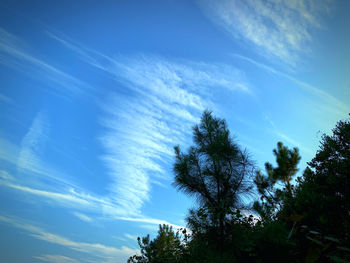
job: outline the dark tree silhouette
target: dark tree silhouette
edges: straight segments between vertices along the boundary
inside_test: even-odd
[[[241,150],[237,143],[231,138],[225,120],[213,117],[210,111],[205,111],[202,116],[200,124],[193,127],[194,141],[194,146],[190,147],[187,153],[181,153],[179,146],[175,146],[176,160],[174,166],[175,180],[174,184],[178,189],[183,191],[188,194],[196,197],[202,207],[199,211],[199,217],[204,219],[217,230],[218,245],[221,246],[224,238],[225,223],[228,215],[243,206],[242,199],[242,195],[249,193],[252,187],[251,181],[249,176],[253,171],[253,166],[246,152]],[[191,214],[196,214],[193,210]]]
[[[181,238],[178,232],[174,232],[171,226],[165,225],[159,225],[159,229],[157,237],[151,241],[149,235],[142,238],[138,237],[138,242],[141,251],[141,255],[134,255],[128,259],[128,263],[177,263],[181,262],[181,258],[183,254],[184,246],[184,242],[182,242]]]
[[[277,147],[273,152],[276,158],[277,167],[273,167],[272,163],[265,163],[266,175],[262,175],[262,171],[258,170],[254,181],[261,196],[260,201],[256,201],[254,204],[254,208],[259,214],[263,220],[272,220],[276,215],[276,213],[282,209],[282,205],[292,199],[293,195],[293,186],[290,182],[298,170],[297,166],[301,158],[297,148],[289,149],[280,142],[278,142]],[[282,183],[283,187],[282,189],[274,187],[278,182]]]
[[[266,174],[258,171],[254,179],[255,184],[260,194],[260,199],[255,202],[254,208],[260,213],[261,217],[248,216],[240,213],[240,209],[244,206],[241,198],[251,190],[252,182],[249,177],[253,172],[253,166],[247,155],[231,138],[224,120],[213,117],[207,110],[203,115],[200,124],[194,127],[194,146],[190,147],[187,153],[181,153],[179,146],[175,147],[176,159],[174,166],[175,178],[174,186],[190,195],[195,196],[199,202],[199,207],[190,210],[187,220],[190,233],[175,234],[170,227],[161,226],[157,237],[151,242],[148,236],[138,240],[142,255],[135,255],[129,259],[129,263],[194,263],[201,262],[205,263],[258,262],[305,262],[309,263],[324,262],[350,262],[350,121],[339,121],[331,136],[323,135],[321,142],[321,147],[304,172],[302,176],[297,178],[297,186],[292,186],[292,179],[298,171],[297,167],[300,157],[297,148],[289,149],[279,142],[273,152],[276,158],[277,167],[269,163],[265,164]]]
[[[316,230],[332,235],[345,240],[350,244],[350,121],[339,121],[334,129],[332,136],[323,135],[320,148],[312,161],[308,163],[311,168],[306,170],[302,178],[296,192],[295,204],[299,211],[303,216],[302,222],[307,225],[311,226]]]

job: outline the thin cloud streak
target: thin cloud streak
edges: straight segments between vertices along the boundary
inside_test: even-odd
[[[39,112],[34,119],[31,126],[26,134],[22,140],[21,144],[21,148],[19,154],[17,166],[21,169],[25,169],[29,170],[38,171],[43,166],[39,160],[38,156],[42,155],[45,148],[46,143],[48,139],[49,127],[49,122],[47,117],[44,112]]]
[[[21,179],[22,183],[24,182],[33,184],[41,181],[42,179],[47,180],[52,180],[57,185],[63,186],[77,187],[66,180],[63,174],[50,167],[50,166],[47,162],[43,162],[41,158],[45,151],[46,145],[49,139],[50,124],[48,116],[46,112],[40,111],[42,112],[37,113],[32,122],[31,125],[21,141],[20,146],[4,139],[0,138],[0,143],[1,147],[0,152],[0,159],[4,160],[16,166],[17,168],[17,172],[16,176]],[[27,174],[33,175],[30,178]]]
[[[51,86],[50,90],[56,94],[65,97],[72,95],[80,95],[91,96],[92,88],[88,85],[80,80],[70,75],[39,59],[26,50],[26,45],[24,41],[8,32],[4,29],[0,27],[0,63],[6,66],[22,72],[36,78],[40,77],[41,82],[43,79],[56,84]],[[58,88],[57,85],[65,89]]]
[[[50,243],[58,245],[80,252],[88,254],[88,255],[106,260],[116,259],[116,257],[122,257],[126,258],[129,256],[138,252],[138,250],[129,248],[125,246],[119,248],[108,246],[98,243],[90,243],[75,241],[60,235],[53,234],[39,227],[32,225],[21,219],[7,216],[0,215],[0,222],[5,223],[12,226],[16,228],[22,229],[27,231],[31,237],[40,240]]]
[[[134,241],[137,240],[138,236],[136,235],[132,235],[127,233],[123,235],[125,236],[125,237]]]
[[[86,62],[108,73],[136,95],[131,98],[115,92],[109,95],[110,99],[99,103],[104,112],[100,122],[104,130],[100,137],[101,143],[105,149],[105,153],[101,158],[108,168],[113,182],[109,187],[109,194],[103,197],[99,197],[80,191],[75,187],[67,187],[69,183],[62,182],[61,187],[55,192],[4,180],[1,184],[18,191],[51,200],[64,206],[75,206],[87,211],[94,211],[107,217],[121,217],[130,221],[145,220],[141,213],[141,207],[145,201],[150,200],[151,182],[168,179],[164,171],[169,168],[173,153],[172,147],[177,143],[184,143],[188,140],[191,126],[199,120],[199,116],[206,107],[212,108],[216,105],[209,99],[218,89],[224,89],[235,92],[242,92],[249,95],[252,91],[242,72],[227,65],[213,65],[182,60],[170,60],[154,56],[136,56],[129,58],[124,57],[110,58],[94,51],[79,47],[68,41],[60,42],[79,55]],[[55,177],[53,169],[47,169],[40,163],[40,154],[35,147],[40,134],[45,134],[45,119],[39,115],[33,122],[32,126],[23,141],[19,154],[17,165],[27,171]],[[24,48],[16,42],[22,42],[3,30],[3,35],[7,37],[1,44],[2,51],[17,59],[24,60],[51,72],[57,72],[48,65],[24,52]],[[147,219],[148,223],[158,223],[163,221],[155,219]],[[95,207],[100,204],[100,210]]]
[[[138,218],[128,217],[116,217],[115,219],[132,222],[143,223],[145,223],[151,225],[163,225],[163,224],[171,226],[176,229],[184,228],[186,227],[170,223],[164,220],[157,219],[153,218],[143,217]]]
[[[54,263],[77,263],[81,262],[77,260],[66,256],[60,255],[55,255],[46,254],[39,256],[35,256],[34,258],[45,262]]]
[[[202,8],[204,13],[216,24],[223,28],[232,36],[236,39],[240,40],[242,39],[257,49],[258,53],[281,60],[290,65],[295,66],[302,55],[312,52],[310,46],[313,40],[313,31],[316,29],[322,29],[321,16],[330,12],[329,1],[323,1],[323,2],[311,0],[295,1],[261,1],[247,0],[243,1],[237,0],[199,0],[197,4]]]
[[[38,197],[41,200],[53,200],[55,205],[60,205],[65,208],[78,209],[85,212],[92,213],[99,218],[109,219],[113,219],[131,222],[141,222],[154,225],[167,224],[177,227],[182,227],[160,219],[145,217],[140,215],[136,216],[130,216],[130,213],[126,213],[120,206],[107,197],[99,197],[81,192],[77,192],[73,189],[69,189],[68,191],[54,192],[24,186],[17,183],[15,178],[5,171],[1,171],[0,176],[0,185],[23,193]],[[74,212],[74,215],[80,219],[87,222],[91,222],[95,219],[80,212]]]
[[[132,216],[135,218],[141,218],[140,214],[130,213],[130,209],[127,205],[131,203],[126,200],[125,206],[123,206],[115,200],[115,194],[108,194],[104,196],[96,196],[85,191],[62,179],[56,171],[43,166],[41,156],[45,147],[45,142],[48,138],[49,125],[47,116],[43,113],[38,113],[28,130],[23,139],[20,147],[4,139],[0,139],[1,150],[0,151],[0,159],[16,166],[18,171],[16,175],[11,174],[3,169],[0,174],[0,185],[22,193],[36,197],[43,201],[71,209],[88,212],[103,218],[114,218],[118,216]],[[154,171],[163,172],[159,165],[155,163],[153,167],[148,160],[148,156],[158,156],[165,153],[167,148],[158,147],[150,142],[148,142],[150,148],[155,148],[156,150],[148,152],[142,159],[142,153],[134,160],[130,154],[130,160],[134,161],[142,167],[150,169]],[[74,215],[82,220],[91,221],[94,219],[77,211]],[[162,139],[166,141],[165,137],[163,138],[155,132],[155,139]],[[39,182],[40,188],[32,186],[35,182]],[[33,176],[28,176],[28,174],[38,176],[37,181],[33,180]],[[126,174],[133,174],[132,167],[129,173],[126,169]],[[146,126],[142,132],[146,132],[150,127]],[[142,185],[136,185],[139,191]],[[55,191],[50,191],[46,189],[55,189]],[[130,162],[126,167],[132,166]],[[24,178],[30,178],[30,180],[24,180]],[[135,191],[135,195],[140,194]],[[155,126],[161,127],[155,123]],[[159,152],[158,155],[154,151]],[[139,176],[136,180],[140,180]]]
[[[323,100],[321,108],[327,112],[331,112],[339,117],[343,117],[345,112],[350,112],[350,106],[344,103],[338,99],[326,92],[305,82],[301,81],[294,77],[288,74],[278,70],[274,68],[242,55],[236,54],[232,54],[232,56],[240,59],[250,63],[266,71],[276,75],[287,79],[296,84],[300,87],[306,91],[319,98]]]
[[[168,179],[164,171],[170,168],[171,164],[169,160],[173,157],[173,146],[178,143],[185,143],[189,137],[192,126],[199,121],[200,114],[206,108],[216,108],[215,103],[210,98],[220,89],[252,95],[253,93],[243,73],[237,69],[226,65],[179,60],[164,59],[160,57],[142,55],[127,57],[123,56],[111,57],[102,54],[77,43],[66,37],[47,31],[48,36],[57,41],[70,50],[88,64],[107,73],[120,84],[133,94],[132,98],[115,91],[108,95],[108,99],[99,104],[105,113],[101,118],[100,122],[104,130],[99,139],[105,150],[105,154],[100,157],[109,170],[109,175],[113,182],[108,188],[110,192],[109,198],[126,212],[135,217],[140,217],[143,203],[149,201],[152,183],[161,184],[160,180]]]
[[[93,222],[93,219],[90,217],[84,214],[77,212],[72,213],[78,218],[83,221],[86,222],[90,223]]]
[[[193,125],[199,121],[199,116],[205,108],[212,108],[216,106],[210,99],[203,99],[215,89],[227,89],[232,84],[232,90],[248,93],[248,89],[237,70],[226,67],[212,66],[202,63],[185,62],[186,64],[153,56],[139,56],[135,58],[120,58],[114,62],[113,71],[109,70],[130,89],[136,94],[133,98],[114,93],[108,97],[113,98],[108,102],[101,103],[101,107],[105,110],[106,114],[101,123],[106,129],[106,133],[101,137],[101,141],[107,152],[102,158],[110,170],[110,175],[116,183],[109,189],[115,193],[116,200],[122,207],[129,208],[130,213],[138,214],[144,202],[150,200],[151,183],[154,175],[160,178],[164,177],[164,169],[172,164],[168,161],[173,155],[173,146],[180,142],[185,142]]]
[[[13,99],[10,98],[0,93],[0,103],[5,103],[10,105],[14,105],[14,103]]]
[[[0,180],[0,185],[6,186],[13,189],[18,190],[22,192],[31,194],[37,196],[44,197],[50,199],[52,199],[59,202],[72,205],[73,204],[79,205],[80,206],[89,206],[89,201],[85,200],[73,195],[55,192],[51,192],[43,190],[35,189],[25,186],[23,186],[9,182],[4,180]]]
[[[123,82],[123,79],[129,82],[124,74],[131,75],[137,73],[134,80],[134,84],[140,84],[146,89],[154,89],[153,85],[144,85],[155,78],[158,78],[159,83],[168,85],[173,88],[168,94],[162,94],[170,97],[172,101],[179,97],[187,102],[192,100],[192,106],[197,107],[202,106],[194,104],[200,95],[210,95],[207,93],[201,93],[204,85],[208,89],[217,88],[224,88],[233,91],[240,91],[252,94],[253,92],[243,73],[236,68],[224,64],[197,62],[186,60],[177,60],[165,59],[160,57],[143,55],[126,57],[122,56],[111,57],[89,48],[70,39],[66,36],[62,36],[52,32],[46,32],[48,36],[57,41],[80,57],[84,61],[92,66],[104,71],[108,73],[112,76],[119,82]],[[186,89],[180,89],[177,85],[181,79],[187,79],[187,84]],[[188,91],[195,91],[195,93],[189,95]],[[177,101],[179,104],[184,103],[181,101]],[[132,86],[127,88],[136,88]],[[145,72],[141,71],[146,68]],[[178,95],[175,91],[179,91]]]
[[[275,124],[272,120],[270,120],[272,119],[265,114],[264,115],[265,120],[269,123],[272,128],[272,133],[277,136],[281,139],[288,143],[293,145],[293,146],[297,147],[305,153],[306,153],[310,156],[312,156],[314,153],[309,149],[305,147],[300,143],[283,133],[277,128]]]

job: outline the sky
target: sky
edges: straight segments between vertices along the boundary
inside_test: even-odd
[[[237,143],[248,151],[257,168],[263,169],[265,161],[274,162],[272,151],[279,140],[289,147],[299,147],[301,157],[299,176],[316,153],[323,133],[330,134],[337,121],[348,117],[350,107],[350,1],[292,0],[288,1],[270,0],[240,0],[86,1],[17,1],[1,0],[0,5],[0,251],[3,262],[59,262],[76,263],[126,262],[127,258],[138,251],[136,237],[149,234],[154,237],[160,224],[170,224],[175,228],[184,227],[187,210],[196,205],[196,201],[173,188],[174,145],[179,145],[184,151],[192,145],[192,127],[198,123],[204,110],[211,110],[215,116],[225,119]]]

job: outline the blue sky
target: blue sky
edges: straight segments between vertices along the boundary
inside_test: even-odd
[[[172,166],[174,159],[173,146],[179,144],[184,150],[191,145],[192,135],[191,127],[198,122],[203,110],[210,109],[217,116],[226,119],[230,129],[240,145],[247,148],[259,168],[267,161],[273,162],[272,150],[279,140],[290,147],[298,147],[302,156],[300,171],[316,153],[322,133],[330,133],[336,122],[347,117],[350,110],[350,2],[346,1],[209,0],[197,1],[4,1],[0,2],[0,124],[0,252],[5,262],[123,262],[137,250],[136,236],[156,233],[159,223],[167,223],[177,227],[185,225],[186,211],[195,204],[193,200],[178,192],[171,185],[173,179]]]

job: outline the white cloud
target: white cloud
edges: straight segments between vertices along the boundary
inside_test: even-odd
[[[50,91],[51,91],[62,96],[83,94],[89,96],[92,90],[90,86],[78,79],[70,75],[42,60],[38,58],[30,52],[24,41],[8,32],[4,29],[0,27],[0,63],[8,67],[13,68],[31,76],[47,83],[52,83]]]
[[[17,166],[21,169],[25,169],[35,171],[39,171],[43,166],[38,156],[41,156],[44,152],[47,140],[48,140],[49,122],[47,117],[45,113],[39,112],[34,119],[31,126],[26,134],[23,138],[21,144],[21,149],[19,153],[18,161]]]
[[[2,94],[0,94],[0,102],[3,102],[4,103],[13,105],[14,103],[13,99],[12,99],[9,97]]]
[[[105,261],[114,260],[117,258],[126,260],[130,256],[137,253],[139,250],[129,248],[125,246],[119,248],[108,246],[98,243],[90,243],[75,241],[65,237],[48,232],[41,228],[28,223],[22,219],[5,216],[0,216],[0,221],[14,227],[28,231],[30,235],[34,238],[58,245],[77,251],[87,254],[91,256],[100,258]]]
[[[81,210],[79,211],[91,212],[101,218],[149,224],[152,225],[166,224],[178,228],[184,227],[160,219],[145,217],[139,214],[133,214],[128,210],[121,206],[108,196],[100,197],[82,192],[78,192],[72,188],[68,190],[61,189],[60,191],[54,192],[38,189],[18,184],[15,177],[11,175],[6,171],[2,170],[0,173],[0,186],[4,186],[14,190],[40,198],[41,201],[54,201],[55,205],[60,205],[67,208],[73,208]],[[94,217],[88,216],[80,212],[74,212],[73,214],[83,221],[90,222],[96,221]]]
[[[60,255],[54,255],[44,254],[46,255],[37,256],[33,257],[35,258],[45,262],[54,263],[79,263],[79,261],[75,259],[66,256]]]
[[[151,182],[159,182],[169,178],[164,172],[170,169],[173,155],[173,145],[180,143],[184,143],[188,140],[193,124],[199,122],[199,116],[204,108],[213,108],[214,104],[210,99],[216,94],[218,89],[251,94],[250,84],[245,80],[244,74],[235,68],[226,65],[187,61],[166,59],[154,56],[136,56],[128,58],[122,57],[111,58],[97,52],[78,45],[68,40],[59,38],[51,34],[52,37],[74,52],[88,63],[108,73],[131,92],[133,96],[122,95],[118,93],[107,94],[108,98],[99,103],[105,112],[100,121],[104,130],[99,139],[106,152],[101,158],[108,168],[112,182],[108,188],[110,193],[100,197],[90,194],[62,180],[57,172],[43,164],[40,157],[46,141],[41,138],[47,136],[48,120],[40,113],[34,120],[30,129],[24,138],[19,152],[17,165],[25,170],[44,175],[59,182],[61,186],[52,191],[31,185],[25,185],[15,182],[1,181],[3,185],[22,192],[53,201],[67,207],[79,207],[84,211],[92,210],[107,217],[120,218],[124,220],[135,221],[139,220],[153,224],[164,221],[155,219],[151,222],[141,215],[141,208],[144,202],[150,199]],[[48,70],[52,73],[54,69],[25,52],[20,40],[2,30],[4,37],[0,51],[15,58],[27,61],[37,66]],[[50,190],[56,184],[50,183]]]
[[[110,175],[115,183],[110,188],[114,195],[117,203],[129,210],[131,214],[138,214],[143,203],[148,200],[151,187],[152,177],[169,178],[164,173],[164,169],[169,169],[174,145],[188,140],[193,125],[199,121],[199,116],[205,108],[213,108],[214,104],[208,95],[215,93],[217,89],[235,90],[249,94],[250,91],[242,73],[235,69],[224,65],[212,65],[187,61],[173,61],[153,56],[138,56],[134,58],[119,57],[113,60],[112,65],[106,65],[106,70],[117,78],[135,94],[132,98],[115,93],[110,95],[110,99],[101,103],[101,107],[105,110],[106,114],[101,123],[106,129],[105,134],[100,138],[107,152],[102,158],[110,170]]]
[[[56,192],[52,192],[43,190],[36,189],[25,186],[17,185],[19,184],[12,183],[6,180],[0,180],[0,184],[19,191],[30,194],[40,197],[44,197],[67,205],[72,206],[73,204],[81,206],[89,206],[91,205],[88,200],[83,199],[78,196],[76,196],[68,194]]]
[[[147,91],[152,91],[160,96],[173,102],[203,110],[206,105],[203,105],[203,94],[209,95],[211,91],[221,88],[224,88],[233,91],[239,91],[248,93],[252,93],[250,85],[245,78],[244,74],[238,69],[228,65],[216,63],[208,63],[185,60],[179,60],[165,59],[160,57],[143,55],[127,57],[123,56],[110,57],[103,54],[78,43],[61,34],[51,32],[47,32],[48,36],[59,42],[64,46],[72,51],[84,61],[92,66],[109,73],[113,77],[124,84],[130,84],[131,79],[133,85],[130,85],[126,88],[135,89],[143,95],[147,95]]]
[[[275,57],[284,61],[291,65],[295,65],[300,56],[310,52],[310,44],[313,38],[313,30],[323,28],[320,21],[321,15],[329,13],[329,1],[301,0],[302,1],[256,0],[199,0],[198,2],[207,16],[215,23],[222,27],[236,39],[244,41],[256,48],[262,54]]]
[[[90,217],[84,214],[77,212],[72,213],[81,220],[89,223],[93,222],[93,219]]]
[[[132,235],[127,233],[123,235],[125,236],[125,237],[134,241],[137,240],[138,236],[136,235]]]
[[[6,171],[4,170],[0,170],[0,180],[8,181],[12,181],[16,179]]]
[[[293,139],[282,132],[277,128],[275,124],[271,119],[270,117],[265,114],[264,116],[265,120],[269,123],[272,128],[272,130],[271,132],[275,135],[276,135],[282,140],[298,148],[310,156],[312,156],[314,153],[309,149],[303,146],[302,145],[301,143]]]
[[[19,151],[19,147],[14,143],[10,141],[0,137],[0,159],[5,161],[8,162],[16,164],[17,162],[17,158]]]
[[[162,184],[161,180],[170,178],[164,172],[170,169],[173,153],[173,145],[186,142],[189,138],[192,126],[199,121],[199,116],[205,108],[213,109],[215,105],[211,98],[217,94],[219,89],[229,92],[240,92],[251,95],[252,91],[242,72],[235,68],[221,64],[211,64],[182,60],[167,59],[160,57],[143,55],[128,57],[123,56],[109,57],[52,32],[46,32],[49,36],[59,42],[90,65],[106,72],[127,90],[126,95],[132,92],[133,96],[123,95],[119,92],[108,93],[108,98],[100,102],[101,106],[105,113],[101,118],[100,124],[105,128],[100,137],[100,141],[105,150],[105,154],[100,157],[107,167],[112,181],[108,188],[110,192],[108,198],[127,215],[139,218],[141,214],[141,207],[149,198],[153,181]],[[115,215],[116,213],[113,208],[107,205],[103,209],[106,214]]]
[[[120,181],[110,185],[110,192],[103,196],[99,196],[88,192],[63,179],[60,173],[48,167],[41,159],[48,136],[49,124],[47,116],[42,113],[38,113],[28,131],[23,138],[20,147],[0,137],[0,159],[18,166],[18,174],[11,174],[7,171],[1,169],[0,178],[0,185],[37,198],[44,202],[69,208],[79,209],[73,214],[85,222],[91,222],[95,219],[80,212],[91,212],[99,217],[113,218],[124,217],[122,220],[134,221],[143,218],[138,210],[149,192],[147,184],[148,177],[146,171],[160,174],[164,173],[160,160],[162,155],[172,155],[167,143],[172,142],[169,138],[169,127],[151,116],[149,119],[140,118],[138,124],[140,128],[135,127],[135,134],[132,133],[134,126],[126,127],[125,141],[121,144],[114,144],[119,139],[112,136],[114,124],[110,123],[111,135],[103,137],[113,153],[105,157],[105,161],[116,171],[121,171],[130,177],[121,177]],[[118,147],[122,147],[124,154],[124,159],[118,161],[112,154],[119,154]],[[157,218],[153,223],[158,224]],[[150,135],[153,130],[153,137]],[[33,179],[35,175],[37,180]]]
[[[76,187],[75,185],[67,181],[64,174],[52,168],[48,162],[42,160],[42,156],[44,155],[47,142],[49,141],[49,136],[50,124],[48,116],[45,112],[39,112],[34,118],[27,132],[21,141],[20,146],[3,138],[0,138],[0,159],[1,159],[13,164],[17,167],[17,172],[16,177],[21,179],[22,184],[24,183],[28,183],[32,184],[37,183],[43,180],[50,180],[57,186],[55,188],[65,186]],[[29,173],[32,176],[28,176]]]
[[[163,224],[171,226],[176,230],[182,228],[184,228],[184,226],[174,224],[167,222],[168,221],[153,218],[143,217],[135,218],[137,217],[116,217],[116,219],[121,220],[128,221],[132,222],[145,223],[149,225],[163,225]]]
[[[326,92],[310,84],[300,80],[295,77],[291,75],[278,70],[272,67],[256,61],[250,58],[237,54],[233,54],[234,57],[241,59],[250,63],[268,72],[273,74],[284,78],[296,84],[305,91],[321,101],[322,102],[314,103],[316,107],[320,107],[323,111],[333,113],[336,117],[334,118],[343,118],[345,113],[350,111],[350,106],[337,98]]]

